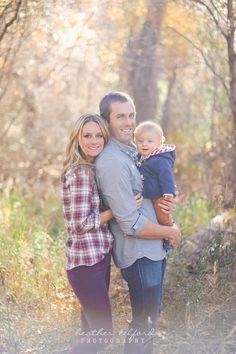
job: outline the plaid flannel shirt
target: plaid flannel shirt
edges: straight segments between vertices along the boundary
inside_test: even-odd
[[[112,247],[113,237],[108,228],[107,224],[101,225],[99,208],[100,202],[97,187],[95,182],[83,168],[79,167],[76,171],[67,171],[62,182],[61,193],[63,208],[63,212],[68,236],[66,246],[67,263],[66,268],[68,270],[81,265],[91,266],[99,262],[104,258],[104,254],[108,254]]]

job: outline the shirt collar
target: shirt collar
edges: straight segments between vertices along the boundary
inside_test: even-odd
[[[167,152],[174,151],[176,147],[174,146],[176,145],[166,144],[162,144],[162,146],[160,148],[156,149],[152,152],[149,154],[145,156],[141,156],[140,163],[141,163],[148,159],[149,157],[157,155],[161,153]]]
[[[116,139],[112,137],[111,140],[112,141],[117,145],[119,146],[120,150],[124,152],[124,153],[128,155],[136,162],[138,158],[138,154],[137,151],[136,146],[132,141],[128,144],[124,144],[119,141]]]

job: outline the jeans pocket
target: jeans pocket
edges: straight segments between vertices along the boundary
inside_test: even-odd
[[[153,261],[149,260],[149,262],[143,262],[140,268],[140,271],[142,279],[143,285],[146,287],[153,287],[158,286],[162,284],[162,261]]]

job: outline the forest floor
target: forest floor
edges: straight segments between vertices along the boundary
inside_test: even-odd
[[[236,273],[235,250],[219,268],[215,262],[206,272],[195,272],[189,273],[184,265],[178,262],[178,254],[169,257],[169,264],[165,280],[164,295],[158,332],[155,341],[155,354],[191,354],[210,353],[215,354],[236,353]],[[14,354],[33,353],[66,353],[79,329],[79,307],[75,302],[67,299],[61,302],[60,308],[53,308],[42,310],[34,308],[25,308],[2,292],[0,299],[0,353]],[[110,293],[113,310],[116,343],[107,348],[103,353],[116,354],[122,353],[122,335],[127,328],[130,317],[130,310],[129,299],[126,285],[120,277],[119,271],[113,266]]]

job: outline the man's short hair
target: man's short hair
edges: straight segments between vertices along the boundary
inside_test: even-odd
[[[112,91],[112,92],[107,93],[101,100],[99,104],[99,108],[100,114],[109,124],[110,115],[111,111],[111,103],[115,102],[119,102],[123,103],[129,101],[133,102],[132,98],[127,94],[123,92],[116,91]]]

